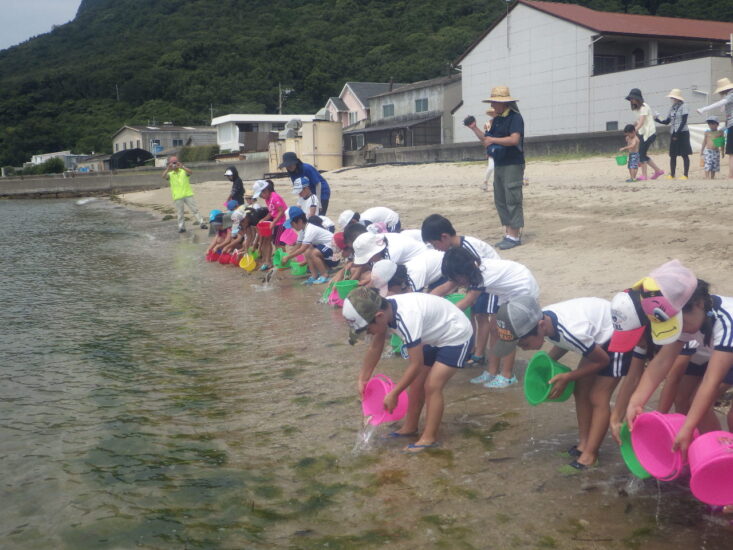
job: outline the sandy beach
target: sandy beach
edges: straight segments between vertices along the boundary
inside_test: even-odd
[[[525,228],[521,247],[502,253],[503,257],[526,264],[540,283],[542,304],[583,296],[611,297],[614,293],[629,286],[656,266],[671,258],[677,258],[694,270],[698,276],[712,282],[714,292],[729,295],[733,292],[733,283],[728,276],[732,265],[733,228],[728,221],[733,217],[733,182],[727,179],[705,180],[696,155],[691,158],[690,180],[660,180],[625,184],[628,172],[608,157],[555,161],[541,160],[528,162],[525,174],[529,182],[524,188]],[[324,174],[333,189],[328,215],[335,220],[343,209],[363,210],[371,206],[384,205],[400,212],[404,228],[418,228],[425,216],[437,212],[449,217],[459,233],[476,236],[492,244],[500,240],[502,233],[491,194],[481,190],[484,168],[483,163],[438,163],[406,166],[379,166],[343,170]],[[164,214],[173,212],[168,188],[120,195],[121,201]],[[221,206],[230,186],[222,176],[222,181],[201,183],[193,188],[202,213]],[[276,180],[276,190],[288,201],[293,200],[287,179]],[[658,153],[652,157],[664,168],[668,157]],[[253,182],[245,183],[248,192]]]

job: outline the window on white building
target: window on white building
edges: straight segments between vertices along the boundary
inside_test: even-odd
[[[172,146],[174,147],[178,147],[183,146],[183,140],[181,139],[173,139],[172,142]]]
[[[357,112],[353,111],[350,111],[348,115],[349,117],[349,125],[351,125],[356,124],[357,120]]]
[[[415,112],[427,112],[428,110],[428,99],[426,98],[415,99]]]
[[[387,118],[395,116],[394,115],[394,104],[384,104],[382,108],[383,113],[383,118]]]

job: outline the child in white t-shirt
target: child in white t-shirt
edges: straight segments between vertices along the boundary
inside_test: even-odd
[[[438,446],[437,436],[444,408],[443,388],[456,371],[464,366],[473,344],[473,332],[469,321],[463,313],[447,300],[436,296],[422,293],[399,294],[385,299],[373,288],[359,287],[351,292],[344,302],[342,313],[350,327],[350,342],[354,343],[362,333],[374,336],[365,355],[358,379],[360,397],[382,355],[388,333],[397,334],[402,338],[408,361],[407,369],[384,400],[384,408],[391,412],[396,407],[398,395],[407,388],[409,395],[408,411],[403,426],[391,434],[392,437],[417,437],[419,419],[424,402],[427,410],[423,431],[415,443],[409,444],[405,450],[409,452],[418,452]]]
[[[319,215],[321,207],[320,201],[317,195],[311,192],[310,183],[308,178],[304,176],[294,180],[292,190],[293,194],[298,196],[297,206],[301,208],[308,219],[309,217]]]
[[[339,262],[335,260],[332,246],[334,234],[314,223],[309,222],[304,212],[298,207],[289,207],[288,212],[288,218],[284,226],[290,227],[299,232],[298,240],[294,250],[282,258],[283,266],[299,255],[303,254],[308,265],[311,276],[302,283],[306,285],[323,284],[328,282],[328,268],[337,266]],[[316,216],[316,220],[321,221]]]

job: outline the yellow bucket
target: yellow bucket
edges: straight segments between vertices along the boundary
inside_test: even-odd
[[[243,269],[249,272],[253,271],[256,267],[256,262],[252,254],[245,254],[239,262],[239,266]]]

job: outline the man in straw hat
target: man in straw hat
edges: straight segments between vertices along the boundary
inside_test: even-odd
[[[516,103],[516,99],[512,97],[507,86],[497,86],[492,89],[490,98],[482,101],[490,104],[496,115],[489,130],[483,133],[477,128],[475,120],[472,116],[464,122],[487,148],[487,154],[493,159],[495,167],[493,184],[495,205],[501,221],[505,228],[505,236],[495,246],[503,251],[521,245],[521,231],[524,225],[523,210],[523,187],[525,161],[523,151],[524,122]]]
[[[698,109],[698,113],[703,114],[709,111],[720,108],[724,108],[725,116],[725,133],[726,139],[725,154],[729,155],[729,164],[728,177],[733,179],[733,162],[730,155],[733,155],[733,84],[728,77],[717,80],[717,87],[714,93],[718,93],[722,98],[721,100],[705,107]]]

